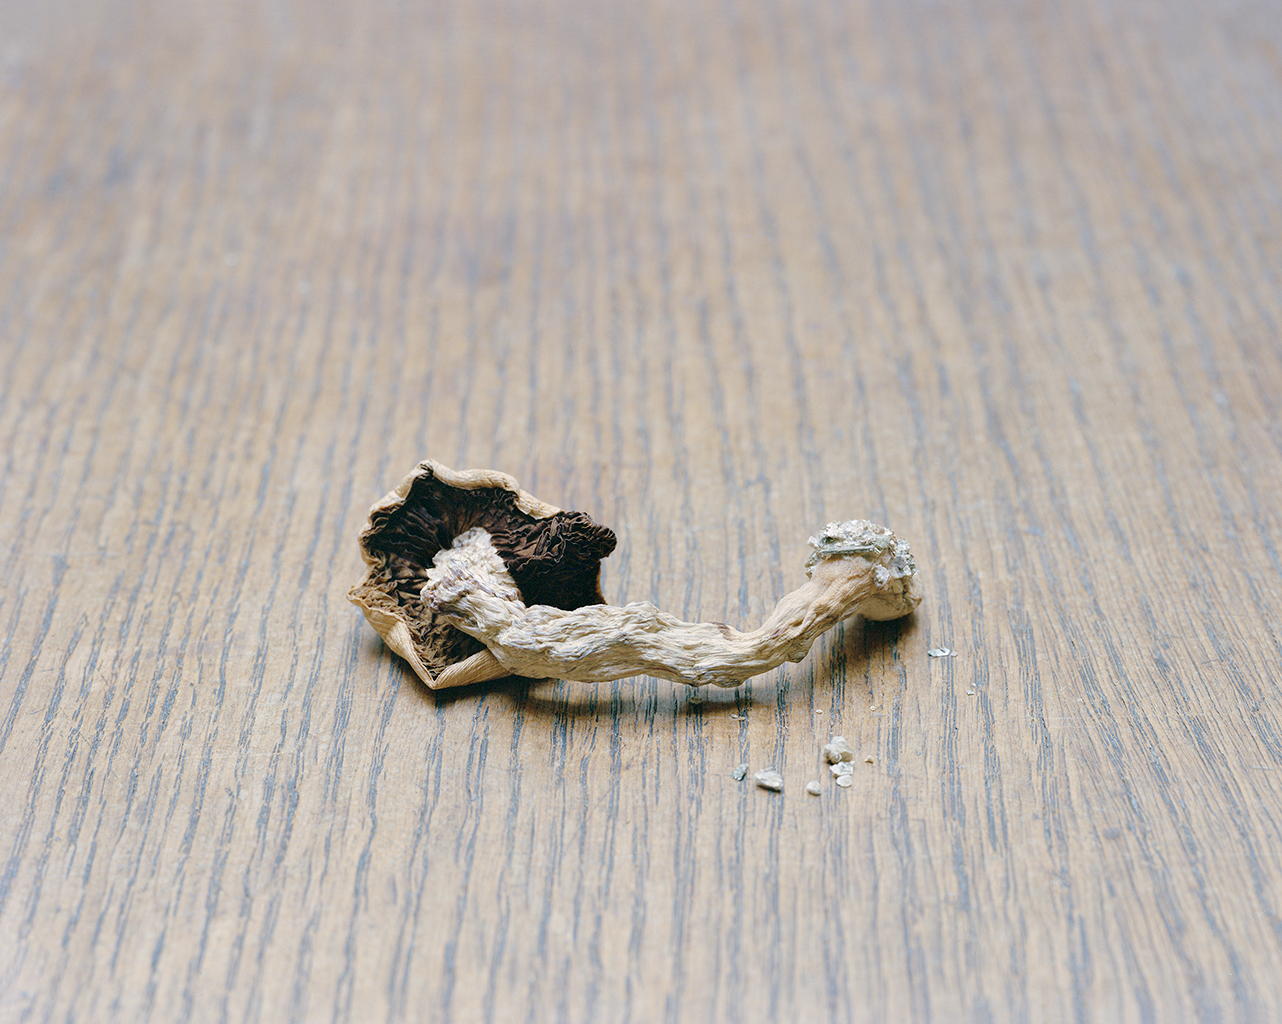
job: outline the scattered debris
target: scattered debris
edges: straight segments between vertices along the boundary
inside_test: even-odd
[[[816,709],[814,713],[815,715],[819,715],[821,716],[825,713],[821,710]]]
[[[844,775],[836,778],[836,784],[842,788],[850,788],[853,784],[853,775]]]
[[[968,696],[969,695],[976,695],[976,691],[972,689],[966,691]]]
[[[733,713],[729,716],[731,720],[738,721],[746,721],[748,716],[735,713]]]
[[[782,777],[772,766],[758,771],[754,775],[754,779],[758,787],[776,792],[781,792],[783,788],[783,781]]]
[[[836,764],[840,762],[847,762],[853,760],[854,753],[848,742],[844,736],[834,736],[823,748],[823,753],[829,764]]]
[[[817,796],[821,794],[821,787],[818,780],[812,780],[807,783],[805,788],[807,793],[811,795]]]
[[[864,758],[864,763],[871,764],[875,763],[874,757],[871,755],[869,755]]]
[[[746,777],[749,769],[749,765],[745,763],[736,767],[732,773],[732,776],[735,781],[743,781]]]
[[[931,649],[927,652],[929,657],[935,658],[946,657],[956,657],[958,653],[954,650],[946,647],[939,647]]]
[[[854,767],[849,761],[843,761],[831,765],[830,770],[833,776],[839,780],[844,777],[849,777],[853,775]]]

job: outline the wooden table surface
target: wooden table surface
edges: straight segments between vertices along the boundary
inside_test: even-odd
[[[1282,9],[1268,1],[836,2],[237,0],[224,4],[4,0],[0,10],[0,763],[0,1021],[1266,1021],[1282,1016],[1282,533]],[[363,571],[355,539],[369,507],[421,459],[505,470],[548,503],[589,512],[620,535],[602,581],[611,602],[649,600],[678,615],[754,626],[803,576],[807,537],[833,518],[882,520],[912,542],[927,596],[912,621],[839,625],[804,660],[698,702],[689,688],[647,678],[598,685],[514,680],[435,696],[385,647],[344,596]],[[856,748],[854,787],[805,793],[834,732]],[[739,763],[780,768],[780,795],[731,778]]]

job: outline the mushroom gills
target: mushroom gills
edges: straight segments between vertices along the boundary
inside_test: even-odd
[[[479,529],[485,533],[516,587],[517,597],[525,603],[569,609],[604,601],[599,585],[600,561],[616,547],[615,535],[582,512],[565,512],[523,491],[509,475],[486,469],[456,471],[431,460],[424,460],[373,508],[358,541],[368,571],[348,595],[391,649],[406,660],[429,687],[440,687],[442,677],[458,685],[509,674],[490,663],[485,646],[434,613],[422,600],[421,591],[440,554],[459,551],[454,545]]]

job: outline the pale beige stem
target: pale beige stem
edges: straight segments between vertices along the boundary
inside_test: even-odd
[[[694,685],[735,686],[786,661],[801,661],[819,636],[842,619],[861,612],[875,618],[895,618],[913,611],[920,599],[915,586],[915,571],[906,546],[883,528],[857,521],[828,527],[852,528],[825,550],[819,543],[809,582],[781,599],[766,622],[757,631],[741,632],[721,623],[688,623],[643,602],[623,606],[591,605],[568,611],[544,606],[528,607],[510,596],[513,588],[489,559],[468,555],[453,559],[433,574],[422,595],[437,614],[486,645],[495,662],[509,673],[537,678],[569,678],[591,683],[638,675],[656,676]],[[476,661],[488,671],[498,671],[479,654],[461,665]]]

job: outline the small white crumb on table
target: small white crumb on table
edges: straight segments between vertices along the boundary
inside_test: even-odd
[[[854,769],[853,764],[848,761],[843,761],[830,765],[831,774],[838,779],[852,777]]]
[[[837,778],[836,781],[837,786],[844,788],[850,788],[853,784],[853,775],[844,775]]]
[[[928,650],[927,655],[932,658],[951,657],[956,657],[958,652],[947,647],[939,647]]]
[[[783,777],[771,766],[760,770],[754,774],[754,779],[758,787],[776,792],[781,792],[783,788]]]
[[[818,780],[812,780],[807,783],[805,788],[807,793],[814,796],[817,796],[821,794],[821,787]]]
[[[745,763],[736,767],[732,773],[732,776],[735,781],[743,781],[746,777],[749,769],[749,765]]]
[[[844,736],[834,736],[823,748],[824,755],[829,764],[852,761],[854,756],[853,750]]]

